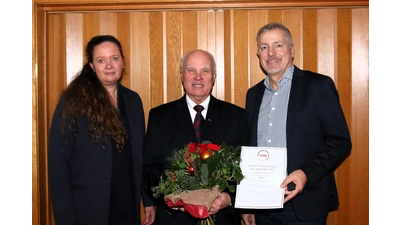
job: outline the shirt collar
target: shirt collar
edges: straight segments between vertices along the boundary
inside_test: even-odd
[[[294,67],[293,63],[285,72],[281,79],[279,80],[278,85],[278,89],[283,85],[285,84],[287,80],[291,80],[293,77]],[[270,89],[270,83],[269,78],[267,75],[264,81],[264,85],[265,85],[267,89],[274,91],[271,87]]]
[[[186,101],[190,110],[194,110],[193,107],[198,104],[195,103],[195,102],[190,99],[188,95],[186,95]],[[210,95],[206,98],[207,99],[200,104],[201,105],[203,106],[205,111],[207,111],[210,100]]]

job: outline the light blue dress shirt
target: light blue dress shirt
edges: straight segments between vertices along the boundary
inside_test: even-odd
[[[266,87],[263,97],[258,117],[257,142],[257,146],[272,147],[281,147],[286,148],[286,124],[288,104],[293,75],[294,67],[292,64],[284,74],[278,83],[278,90],[273,90],[270,86],[269,76],[266,76],[264,83]]]

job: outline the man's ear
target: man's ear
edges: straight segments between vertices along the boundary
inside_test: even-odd
[[[213,86],[214,86],[216,79],[217,74],[215,70],[214,72],[213,79]]]
[[[291,49],[292,59],[294,59],[295,55],[295,49],[293,46]]]

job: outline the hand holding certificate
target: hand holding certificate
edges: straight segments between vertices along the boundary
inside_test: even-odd
[[[286,164],[287,160],[286,155],[286,148],[258,147],[242,146],[241,157],[241,168],[244,178],[237,187],[236,195],[235,208],[260,209],[266,209],[281,208],[283,207],[284,193],[284,188],[279,187],[286,176]]]

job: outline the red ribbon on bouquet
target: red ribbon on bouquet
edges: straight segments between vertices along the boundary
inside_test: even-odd
[[[207,189],[193,190],[185,192],[179,194],[175,194],[165,195],[164,199],[166,203],[169,207],[182,207],[186,210],[184,211],[189,213],[193,216],[197,218],[202,219],[209,217],[209,213],[208,212],[211,207],[212,203],[217,197],[219,190],[218,185],[211,189]]]

